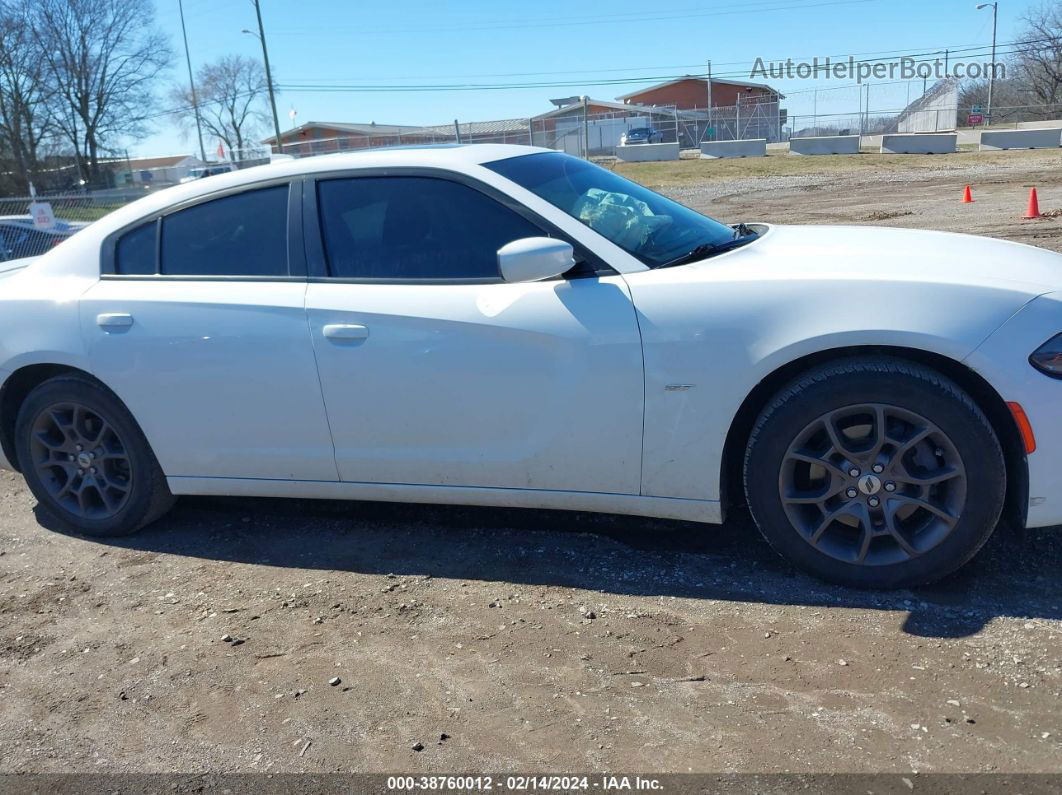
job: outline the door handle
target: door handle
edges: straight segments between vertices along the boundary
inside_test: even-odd
[[[323,326],[323,336],[329,339],[339,341],[362,340],[368,338],[369,334],[369,330],[365,325],[351,324],[331,324]]]
[[[97,316],[96,321],[99,326],[105,330],[120,329],[127,329],[133,325],[133,319],[132,315],[124,313],[104,313]]]

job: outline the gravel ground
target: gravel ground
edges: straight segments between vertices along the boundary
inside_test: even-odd
[[[161,523],[131,538],[101,543],[50,530],[18,475],[0,475],[0,772],[507,771],[1062,772],[1062,528],[1038,531],[1001,530],[971,565],[941,585],[915,591],[863,592],[827,586],[793,571],[766,547],[742,514],[719,527],[586,514],[358,503],[185,498]],[[728,220],[877,222],[986,232],[1060,249],[1062,219],[1020,223],[1027,183],[1043,185],[1042,208],[1062,206],[1062,179],[1023,157],[1023,170],[997,162],[979,171],[922,173],[904,180],[858,173],[755,178],[666,188],[680,198]],[[974,182],[975,205],[957,204],[964,183]]]
[[[1062,252],[1062,153],[1052,150],[1024,152],[979,153],[976,160],[965,154],[961,165],[954,165],[945,157],[936,156],[940,163],[910,171],[868,171],[865,160],[900,157],[864,155],[847,159],[852,167],[835,164],[825,173],[818,173],[814,163],[806,163],[807,174],[705,180],[695,185],[656,184],[662,191],[688,205],[726,221],[764,221],[778,223],[821,223],[862,224],[943,230],[1003,238]],[[1043,219],[1024,220],[1030,188],[1036,185]],[[974,204],[961,204],[964,185],[971,184]],[[649,183],[660,182],[652,172],[646,172]],[[626,175],[637,179],[640,174],[627,168]],[[769,160],[788,156],[775,154]]]

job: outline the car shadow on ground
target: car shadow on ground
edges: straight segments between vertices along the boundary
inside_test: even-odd
[[[573,587],[615,594],[774,604],[907,611],[903,631],[923,637],[952,638],[972,635],[996,617],[1062,619],[1062,528],[1033,531],[1001,528],[979,555],[958,573],[933,586],[903,591],[865,591],[830,585],[796,571],[770,550],[743,511],[720,526],[590,513],[387,503],[225,498],[182,498],[173,512],[158,523],[133,536],[95,541],[119,548],[278,567]],[[38,522],[55,529],[47,514],[37,508]]]

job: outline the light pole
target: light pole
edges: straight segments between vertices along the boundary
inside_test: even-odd
[[[997,30],[998,0],[995,2],[979,4],[975,10],[981,10],[990,6],[993,10],[993,24],[992,45],[987,108],[985,116],[985,126],[991,124],[993,96],[993,92],[996,72],[996,50]]]
[[[259,39],[262,47],[264,65],[276,139],[277,152],[282,152],[282,141],[274,94],[273,85],[260,7],[259,0],[252,0],[256,13],[259,32],[258,34],[246,29],[241,31]]]
[[[190,89],[202,162],[206,162],[205,150],[203,141],[201,121],[200,115],[194,82],[184,18],[183,9],[183,0],[178,0],[180,18],[189,79]]]

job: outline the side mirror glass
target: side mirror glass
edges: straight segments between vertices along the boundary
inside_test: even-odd
[[[500,273],[504,281],[513,283],[535,281],[556,277],[570,270],[575,264],[573,246],[567,242],[545,237],[532,237],[516,240],[502,247],[497,253]]]

